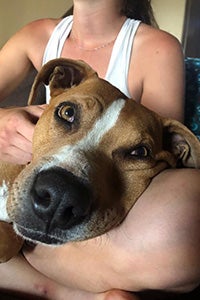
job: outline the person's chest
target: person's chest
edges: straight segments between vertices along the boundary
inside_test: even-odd
[[[61,57],[82,60],[89,64],[98,74],[100,78],[105,78],[109,65],[112,53],[112,47],[107,47],[89,51],[81,49],[76,45],[75,45],[68,40],[64,43],[63,50],[62,49]],[[130,64],[128,75],[128,81],[127,83],[129,91],[131,96],[135,101],[140,102],[141,97],[142,93],[142,82],[140,78],[140,74],[139,70],[134,68],[132,63]],[[120,76],[123,74],[119,74],[119,79],[120,81]]]

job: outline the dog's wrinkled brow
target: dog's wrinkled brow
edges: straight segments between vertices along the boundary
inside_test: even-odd
[[[118,119],[120,113],[125,104],[125,100],[123,99],[118,99],[112,103],[101,117],[97,120],[92,129],[88,133],[85,138],[80,141],[77,145],[79,147],[84,150],[88,151],[88,148],[95,148],[99,143],[104,135],[114,126]]]
[[[63,161],[72,163],[73,161],[77,160],[78,153],[96,148],[102,139],[105,134],[115,125],[117,121],[121,111],[125,104],[126,100],[122,99],[118,99],[112,103],[103,114],[95,123],[91,130],[87,134],[84,138],[74,145],[68,145],[64,146],[55,154],[53,156],[50,162],[49,162],[42,167],[42,170],[44,170],[59,164],[63,162]]]

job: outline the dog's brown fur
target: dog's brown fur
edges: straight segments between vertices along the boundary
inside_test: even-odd
[[[15,229],[22,237],[35,241],[52,244],[59,244],[69,241],[74,241],[91,238],[103,233],[120,223],[138,198],[148,186],[152,178],[166,168],[187,167],[200,168],[200,144],[197,138],[183,125],[175,120],[167,119],[161,117],[131,99],[127,99],[119,90],[104,80],[99,78],[95,71],[82,61],[75,61],[68,59],[56,59],[47,63],[38,74],[33,85],[29,100],[29,104],[33,103],[40,82],[50,85],[51,99],[50,104],[36,125],[33,142],[33,161],[25,168],[7,165],[2,163],[1,181],[6,182],[9,187],[7,210],[11,221],[14,225]],[[53,204],[48,202],[47,207],[34,198],[38,176],[42,175],[42,184],[48,184],[48,180],[43,178],[44,174],[53,181],[54,173],[56,178],[62,181],[62,177],[72,176],[78,187],[83,189],[91,198],[91,203],[83,204],[87,196],[71,206],[76,210],[84,205],[78,219],[76,213],[69,217],[69,202],[67,207],[68,224],[65,224],[65,219],[60,223],[59,216],[63,216],[65,201],[71,202],[69,195],[51,211],[51,215],[47,217]],[[98,119],[101,119],[112,104],[124,102],[122,109],[121,109],[114,125],[103,134],[97,145],[85,138]],[[1,237],[0,242],[0,258],[2,262],[13,256],[21,248],[22,240],[17,243],[13,242],[13,233],[9,234],[7,230],[8,225],[2,222],[0,226]],[[56,161],[55,157],[60,150],[69,148],[67,154],[74,154],[77,159],[77,164],[71,163],[69,159]],[[72,107],[76,114],[74,119],[67,115],[66,110]],[[13,252],[8,250],[13,248],[13,244],[17,245]],[[85,145],[81,147],[80,141],[84,141]],[[71,188],[71,183],[67,185],[66,189]],[[5,250],[5,245],[11,245]],[[38,202],[30,204],[32,200]],[[6,169],[6,178],[3,174]],[[76,196],[83,197],[81,193]],[[61,194],[66,193],[63,189]]]

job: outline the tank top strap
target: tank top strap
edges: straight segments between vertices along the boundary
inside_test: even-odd
[[[42,63],[43,65],[52,59],[59,58],[61,54],[65,41],[69,35],[72,27],[73,17],[74,16],[68,16],[60,21],[58,25],[55,28],[47,44],[43,57],[43,61]]]
[[[131,56],[133,44],[136,33],[141,21],[132,19],[127,19],[122,26],[114,44],[110,60],[105,78],[107,80],[111,83],[118,88],[130,98],[130,94],[128,90],[128,74]]]
[[[105,78],[109,82],[120,89],[123,93],[130,97],[130,94],[128,90],[128,74],[131,56],[132,49],[135,35],[141,21],[136,20],[132,19],[127,19],[122,26],[118,35],[115,41],[112,52]],[[61,54],[64,44],[71,31],[73,20],[73,16],[68,16],[62,20],[55,28],[47,44],[43,57],[43,65],[52,59],[59,58]],[[46,87],[46,98],[48,103],[50,97],[50,92],[48,87]]]
[[[54,29],[52,34],[46,46],[43,57],[42,65],[53,59],[58,58],[62,55],[61,54],[65,41],[69,35],[72,27],[73,17],[74,16],[66,16],[68,17],[62,19]],[[49,86],[46,86],[46,102],[49,103],[50,97],[50,91]]]

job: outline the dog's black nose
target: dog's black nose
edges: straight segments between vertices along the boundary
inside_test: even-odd
[[[66,170],[59,167],[55,167],[48,170],[42,171],[38,174],[33,185],[31,193],[32,203],[34,212],[46,225],[52,229],[58,228],[63,229],[67,229],[71,227],[76,224],[79,224],[89,213],[91,209],[92,203],[92,197],[90,189],[86,183],[82,180]]]

